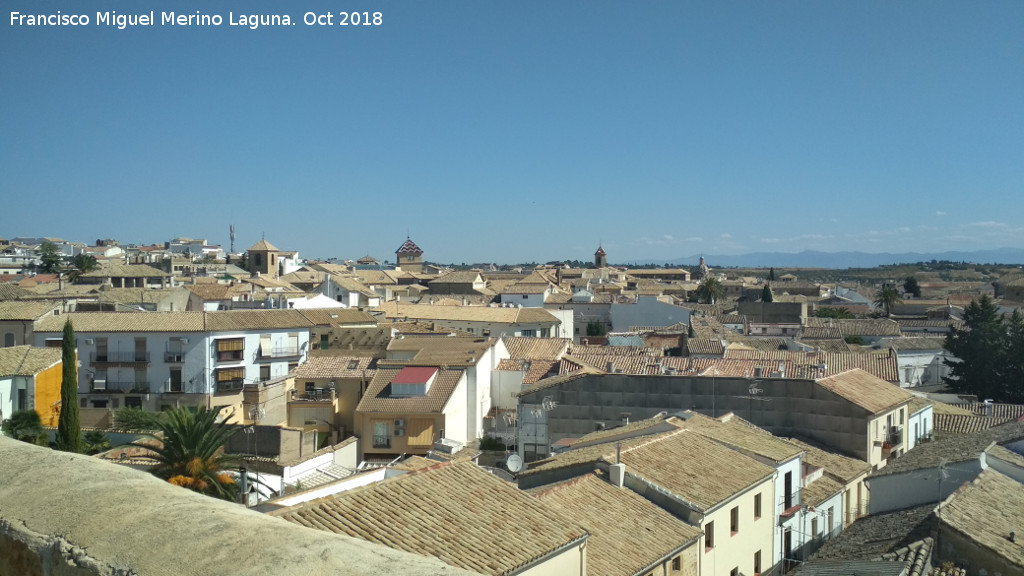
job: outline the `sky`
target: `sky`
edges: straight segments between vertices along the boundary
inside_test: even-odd
[[[311,258],[391,259],[408,234],[434,263],[589,261],[600,244],[612,263],[766,251],[895,252],[1024,248],[1024,1],[1003,1],[711,2],[669,1],[325,0],[3,0],[0,48],[0,237],[51,236],[90,243],[100,237],[144,245],[189,236],[229,247],[229,225],[235,224],[239,251],[264,238],[279,248]],[[16,26],[10,13],[51,14],[88,14],[89,26]],[[197,13],[221,15],[222,26],[161,26],[162,12]],[[119,28],[97,24],[97,12],[156,15],[156,25]],[[232,26],[229,21],[251,14],[289,14],[292,26]],[[338,11],[380,12],[380,25],[340,26]],[[333,26],[306,26],[305,13],[333,13]]]

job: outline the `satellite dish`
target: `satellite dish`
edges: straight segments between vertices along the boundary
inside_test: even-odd
[[[506,467],[511,473],[516,473],[522,470],[523,466],[523,461],[521,457],[517,454],[511,454],[507,459],[506,463]]]

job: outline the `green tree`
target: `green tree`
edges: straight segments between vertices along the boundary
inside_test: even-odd
[[[14,412],[9,419],[5,420],[0,428],[8,436],[17,440],[33,444],[44,446],[48,444],[47,436],[43,430],[40,415],[34,410],[20,410]]]
[[[238,460],[224,454],[224,446],[236,431],[222,423],[217,422],[218,411],[200,407],[193,412],[188,406],[167,411],[156,433],[142,433],[143,439],[128,444],[149,451],[143,457],[156,463],[151,473],[174,484],[208,495],[228,500],[233,500],[238,490],[234,480],[226,470]]]
[[[70,452],[81,452],[82,445],[77,392],[78,385],[77,378],[77,361],[75,335],[71,322],[69,318],[64,325],[62,345],[62,359],[63,373],[61,389],[61,404],[56,439],[56,445],[59,450]]]
[[[914,276],[908,276],[905,280],[903,286],[905,292],[912,294],[914,298],[921,298],[921,289],[918,282]]]
[[[821,318],[846,319],[852,319],[856,317],[848,308],[842,307],[820,307],[814,311],[813,316]]]
[[[83,433],[83,446],[85,454],[94,455],[110,449],[110,442],[106,433],[101,430],[91,430]]]
[[[762,302],[769,302],[767,303],[773,302],[773,294],[769,284],[765,284],[762,290],[761,299]]]
[[[964,328],[954,329],[946,337],[945,347],[955,358],[944,361],[950,369],[950,376],[945,379],[946,383],[958,392],[976,394],[979,398],[1011,403],[1024,403],[1024,315],[1017,309],[1007,318],[1001,315],[995,303],[988,296],[982,296],[978,301],[974,301],[964,310]]]
[[[895,287],[890,284],[886,284],[876,292],[873,304],[877,307],[884,309],[887,317],[891,314],[891,308],[903,301],[899,293]]]
[[[587,336],[594,337],[598,337],[606,335],[606,330],[604,325],[602,322],[594,320],[587,323],[586,332]]]
[[[97,260],[93,255],[84,253],[79,253],[72,258],[71,263],[71,267],[67,274],[68,278],[71,282],[76,282],[84,274],[96,270],[99,266]]]
[[[118,430],[133,432],[142,432],[158,430],[164,413],[151,412],[143,410],[139,408],[125,407],[114,411],[113,418],[113,427]]]
[[[44,241],[40,247],[40,262],[39,269],[42,273],[51,274],[60,272],[63,258],[58,247],[53,243],[49,241]]]
[[[725,298],[726,292],[724,287],[718,279],[708,275],[697,288],[697,294],[698,302],[704,303],[713,304]]]
[[[776,279],[774,268],[772,267],[769,272],[768,275],[768,281],[775,281]]]

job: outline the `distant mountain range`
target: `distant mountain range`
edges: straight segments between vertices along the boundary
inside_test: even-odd
[[[760,252],[737,255],[719,255],[705,254],[704,258],[710,267],[744,267],[821,268],[843,269],[848,268],[870,268],[886,265],[936,261],[970,262],[981,264],[993,264],[1016,265],[1024,264],[1024,249],[1012,248],[1000,248],[991,250],[924,253],[911,252],[905,253],[825,252],[808,250],[797,253],[773,252]],[[694,266],[699,263],[700,254],[687,257],[664,261],[651,260],[639,263],[648,264],[666,264],[681,266]]]

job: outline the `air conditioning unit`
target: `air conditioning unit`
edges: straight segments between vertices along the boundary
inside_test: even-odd
[[[403,419],[395,419],[394,422],[394,427],[397,428],[404,428],[405,426],[405,420]]]
[[[89,345],[94,345],[95,341],[93,338],[85,338],[87,339],[83,339],[84,344]]]
[[[106,379],[94,379],[93,382],[93,390],[106,390]]]
[[[396,428],[393,435],[396,437],[400,437],[404,436],[404,429],[398,428]]]

